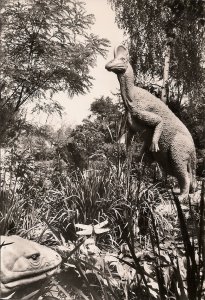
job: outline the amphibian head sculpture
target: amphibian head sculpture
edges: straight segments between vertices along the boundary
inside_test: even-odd
[[[18,236],[0,236],[1,249],[0,250],[0,297],[6,297],[18,290],[29,285],[31,285],[39,281],[45,280],[49,276],[53,275],[58,267],[62,260],[59,254],[53,250],[47,247],[26,239],[24,239]]]

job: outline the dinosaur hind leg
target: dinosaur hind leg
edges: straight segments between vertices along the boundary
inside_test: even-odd
[[[172,170],[172,174],[177,178],[180,189],[179,201],[180,200],[182,200],[188,197],[191,184],[191,173],[190,158],[188,149],[184,148],[184,144],[181,139],[177,139],[176,143],[173,143],[171,149],[171,162],[170,160]]]
[[[190,184],[191,180],[190,179],[190,174],[188,172],[184,172],[184,173],[179,175],[178,178],[178,179],[180,190],[179,200],[182,200],[187,198],[189,194],[190,188]]]
[[[173,173],[176,178],[177,178],[180,189],[179,201],[187,198],[189,194],[190,189],[190,185],[191,181],[190,174],[188,171],[187,164],[183,164],[185,163],[181,161],[182,162],[178,162],[175,164],[173,164]]]

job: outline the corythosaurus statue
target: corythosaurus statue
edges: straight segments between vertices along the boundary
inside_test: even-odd
[[[190,190],[194,191],[195,185],[196,153],[194,143],[191,134],[185,126],[162,101],[147,91],[134,85],[134,74],[131,66],[129,63],[129,58],[128,53],[125,47],[121,45],[114,50],[114,59],[107,63],[105,67],[107,70],[116,73],[120,84],[121,93],[126,112],[128,113],[128,125],[130,130],[134,133],[140,131],[143,135],[144,144],[143,149],[144,152],[151,152],[153,157],[162,167],[167,173],[177,178],[180,189],[179,201],[180,200],[187,198]]]

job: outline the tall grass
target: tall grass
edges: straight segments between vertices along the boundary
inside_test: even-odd
[[[17,184],[17,179],[12,169],[11,163],[11,161],[9,165],[4,164],[2,160],[1,153],[1,148],[0,151],[0,234],[3,235],[9,233],[10,229],[12,232],[12,230],[16,231],[16,229],[20,223],[21,215],[21,207],[19,204],[19,198],[16,192]]]

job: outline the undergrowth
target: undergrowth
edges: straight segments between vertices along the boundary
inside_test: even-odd
[[[49,295],[58,299],[120,299],[158,299],[201,300],[204,296],[204,211],[204,181],[194,197],[187,203],[180,204],[175,194],[159,183],[148,182],[131,170],[127,163],[122,164],[119,162],[117,166],[111,165],[103,170],[88,169],[83,172],[77,171],[70,174],[68,172],[56,173],[52,164],[47,162],[43,165],[33,164],[31,159],[29,163],[22,165],[13,163],[2,169],[0,180],[0,206],[1,210],[0,221],[1,234],[17,234],[52,247],[62,255],[63,261],[61,273],[50,284],[50,288],[45,287],[38,296],[48,300]],[[94,229],[101,223],[108,223],[108,229],[99,233]],[[78,227],[82,228],[87,225],[87,234],[79,233]]]

